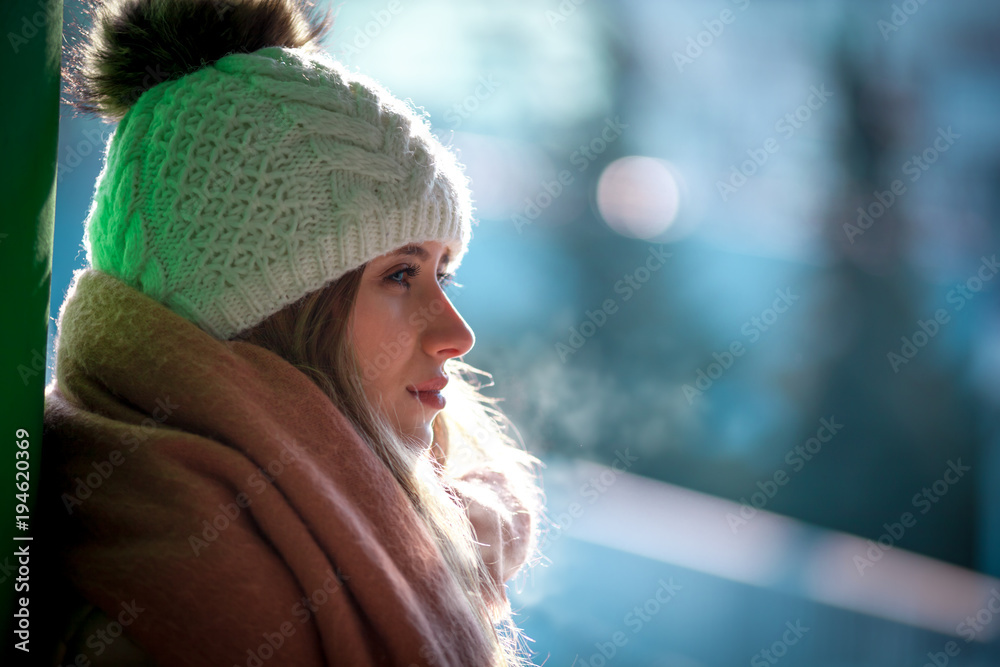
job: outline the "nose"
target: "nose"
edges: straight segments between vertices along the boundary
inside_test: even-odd
[[[425,352],[433,358],[443,360],[464,355],[472,349],[475,343],[475,336],[473,331],[455,308],[444,292],[439,289],[422,311],[429,315],[427,326],[422,335],[421,343]]]

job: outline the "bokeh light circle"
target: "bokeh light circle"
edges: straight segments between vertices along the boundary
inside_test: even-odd
[[[597,207],[605,223],[616,232],[630,238],[647,239],[660,235],[675,222],[680,206],[680,189],[674,171],[668,163],[659,159],[643,156],[626,156],[614,161],[605,168],[599,179],[597,187]]]

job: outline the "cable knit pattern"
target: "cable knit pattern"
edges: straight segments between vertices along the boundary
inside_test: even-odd
[[[229,338],[371,259],[409,243],[437,240],[450,245],[453,270],[460,264],[471,238],[471,201],[466,178],[454,155],[433,137],[424,116],[366,76],[350,72],[328,56],[285,47],[269,47],[250,53],[233,53],[178,79],[163,82],[143,93],[113,131],[87,220],[84,241],[90,266],[115,276],[221,339]]]

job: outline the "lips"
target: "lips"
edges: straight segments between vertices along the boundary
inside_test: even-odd
[[[448,384],[448,378],[445,376],[439,376],[426,381],[406,388],[416,399],[429,408],[437,410],[445,408],[446,400],[440,392]]]
[[[445,388],[449,380],[447,376],[438,376],[427,381],[414,385],[407,386],[407,390],[412,393],[425,392],[438,392]]]

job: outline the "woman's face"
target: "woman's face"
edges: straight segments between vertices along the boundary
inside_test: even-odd
[[[354,349],[361,366],[363,387],[368,398],[396,427],[400,435],[412,437],[425,448],[433,442],[432,421],[444,406],[444,397],[439,393],[448,378],[443,368],[446,360],[464,355],[473,347],[475,340],[473,332],[445,295],[444,289],[450,281],[448,248],[441,242],[430,241],[410,245],[371,260],[364,269],[349,323]]]

